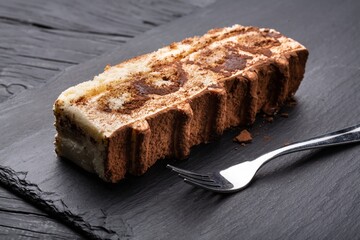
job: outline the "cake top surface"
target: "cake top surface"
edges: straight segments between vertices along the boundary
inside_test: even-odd
[[[297,49],[304,49],[302,45],[272,29],[249,27],[235,25],[231,27],[211,30],[201,37],[187,38],[181,42],[175,43],[148,54],[137,57],[111,67],[107,66],[104,72],[96,76],[93,80],[81,83],[64,91],[59,97],[54,106],[55,111],[64,111],[70,116],[75,116],[80,122],[103,136],[109,136],[120,127],[183,102],[191,96],[201,92],[208,88],[218,88],[224,80],[242,74],[247,70],[270,59],[281,58],[282,54]]]

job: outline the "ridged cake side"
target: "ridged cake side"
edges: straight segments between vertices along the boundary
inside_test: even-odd
[[[89,171],[95,172],[105,181],[116,182],[123,178],[127,172],[136,175],[142,174],[159,159],[167,157],[180,159],[188,157],[192,146],[209,141],[229,127],[252,124],[258,112],[262,111],[268,114],[274,114],[284,102],[295,93],[303,77],[308,52],[303,46],[273,30],[244,27],[237,25],[230,28],[213,30],[202,37],[196,37],[185,40],[181,43],[175,43],[156,52],[138,57],[108,69],[92,81],[78,85],[64,92],[55,103],[54,109],[58,134],[56,138],[56,150],[59,155],[68,158]]]

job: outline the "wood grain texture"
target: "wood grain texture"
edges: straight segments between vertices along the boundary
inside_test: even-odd
[[[75,239],[83,239],[80,235],[76,233],[69,228],[62,225],[55,221],[44,212],[35,208],[4,188],[0,188],[0,239],[34,239],[38,238]]]
[[[161,161],[142,177],[129,177],[124,181],[115,185],[103,183],[93,176],[56,157],[53,151],[52,139],[54,134],[51,104],[61,91],[71,85],[85,80],[99,72],[108,63],[112,64],[127,58],[154,50],[166,44],[197,34],[201,34],[210,28],[226,26],[236,23],[272,27],[304,44],[311,51],[305,78],[297,94],[298,106],[285,110],[289,115],[287,119],[279,117],[272,123],[264,123],[261,117],[250,129],[254,138],[252,143],[243,148],[232,141],[238,130],[227,131],[222,138],[209,144],[195,147],[188,161],[174,163],[181,167],[204,172],[229,166],[238,162],[253,158],[286,143],[303,139],[358,123],[360,114],[358,106],[360,86],[359,50],[356,39],[360,38],[359,1],[345,1],[340,5],[335,1],[320,2],[288,1],[229,1],[216,3],[193,14],[153,29],[137,37],[123,46],[121,53],[108,54],[64,72],[41,88],[32,90],[7,101],[0,111],[1,159],[0,180],[34,202],[42,201],[42,207],[71,223],[90,237],[136,239],[236,239],[240,237],[246,239],[330,239],[359,239],[360,197],[360,168],[358,156],[359,144],[299,153],[280,158],[262,169],[251,186],[238,194],[220,195],[193,188],[183,183],[164,167],[168,160]]]
[[[148,30],[167,22],[190,13],[196,8],[210,4],[213,0],[193,1],[195,2],[181,0],[173,1],[158,0],[144,1],[139,0],[135,1],[109,1],[105,2],[97,0],[85,1],[81,0],[73,1],[46,1],[42,0],[28,1],[21,0],[9,1],[0,1],[0,104],[12,96],[27,89],[42,85],[58,73],[68,67],[73,66],[118,47],[135,36]]]

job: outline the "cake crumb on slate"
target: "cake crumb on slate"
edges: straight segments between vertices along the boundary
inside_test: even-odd
[[[274,120],[275,119],[271,116],[266,116],[265,119],[267,122],[272,123]]]
[[[297,100],[293,97],[292,97],[288,99],[285,104],[287,105],[285,106],[292,107],[293,107],[297,105]]]
[[[252,141],[252,137],[250,133],[251,132],[249,132],[245,129],[246,130],[242,130],[239,135],[236,136],[233,140],[243,145],[247,143],[250,143]]]
[[[265,135],[263,138],[264,141],[270,141],[271,139],[272,138],[268,135]]]
[[[284,118],[288,118],[289,116],[289,114],[284,112],[285,113],[281,113],[280,116]]]

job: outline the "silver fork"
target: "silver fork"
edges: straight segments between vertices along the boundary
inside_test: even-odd
[[[358,125],[340,130],[307,140],[290,144],[260,156],[254,160],[240,163],[232,166],[226,169],[205,174],[198,173],[186,170],[169,165],[166,166],[179,175],[185,182],[204,189],[222,193],[229,193],[238,191],[246,187],[251,181],[257,172],[264,164],[277,157],[286,154],[311,149],[351,143],[360,142],[360,123]]]

